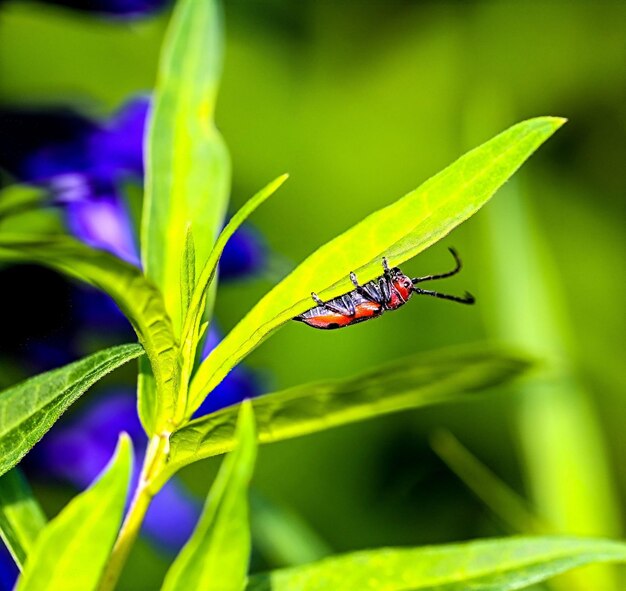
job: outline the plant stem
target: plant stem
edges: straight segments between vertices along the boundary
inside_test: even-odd
[[[141,528],[142,523],[148,508],[156,491],[151,490],[150,485],[152,479],[166,460],[169,449],[169,434],[163,434],[154,437],[150,440],[143,463],[141,475],[130,506],[119,533],[108,562],[99,583],[98,591],[111,591],[115,588],[124,566]]]

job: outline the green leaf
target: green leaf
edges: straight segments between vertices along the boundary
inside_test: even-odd
[[[457,398],[468,392],[479,392],[515,377],[529,367],[529,362],[516,354],[486,349],[467,348],[415,355],[349,379],[330,380],[297,386],[277,393],[264,395],[252,400],[256,418],[260,444],[283,440],[374,417],[379,415],[442,402]],[[234,443],[234,427],[239,407],[233,406],[194,420],[172,435],[169,461],[164,473],[171,474],[186,464],[229,451]]]
[[[162,591],[187,591],[191,589],[201,589],[205,591],[241,591],[245,586],[251,548],[247,494],[254,467],[257,446],[253,412],[250,402],[244,402],[239,413],[235,438],[237,443],[233,451],[224,460],[214,484],[211,489],[201,518],[192,536],[179,555],[167,574]]]
[[[103,569],[116,537],[122,519],[131,470],[132,454],[132,445],[128,436],[124,434],[120,439],[115,455],[98,480],[88,489],[73,499],[41,533],[28,557],[24,571],[17,584],[16,591],[91,591],[96,589]]]
[[[219,260],[228,241],[245,220],[287,180],[288,175],[284,174],[267,185],[244,204],[231,219],[220,234],[203,269],[200,274],[196,288],[189,300],[188,309],[184,324],[181,351],[182,360],[181,365],[181,383],[187,384],[194,364],[197,345],[201,337],[201,323],[205,309],[206,297],[217,270]]]
[[[385,549],[360,552],[326,559],[314,564],[271,572],[251,579],[246,591],[326,591],[331,588],[346,591],[473,591],[506,591],[524,588],[576,567],[597,562],[626,562],[626,544],[598,539],[534,537],[520,537],[477,541],[461,544],[401,549]]]
[[[142,275],[140,270],[108,253],[90,248],[78,242],[63,236],[42,236],[2,235],[0,239],[0,261],[34,261],[86,282],[108,293],[116,302],[132,324],[150,361],[151,371],[146,379],[155,383],[153,388],[140,388],[139,413],[146,432],[150,435],[169,427],[166,420],[172,416],[177,392],[177,344],[173,334],[170,320],[165,311],[162,298],[156,287]]]
[[[222,59],[221,17],[215,0],[183,0],[177,3],[164,46],[149,129],[147,149],[146,194],[142,224],[142,254],[146,273],[156,284],[164,295],[166,308],[173,322],[175,335],[181,331],[182,315],[180,280],[180,266],[185,248],[187,227],[193,223],[196,260],[200,268],[205,264],[223,222],[226,211],[230,186],[230,163],[227,149],[214,123],[214,111]]]
[[[242,319],[201,365],[191,387],[191,413],[199,406],[204,398],[228,373],[239,361],[282,324],[312,306],[310,291],[316,291],[325,300],[353,289],[348,272],[356,271],[361,282],[366,282],[381,274],[381,258],[386,255],[392,265],[401,264],[439,240],[476,212],[540,145],[564,123],[563,118],[541,117],[517,124],[464,156],[415,190],[391,205],[376,212],[317,250],[271,291]]]
[[[26,185],[12,185],[0,191],[0,221],[10,216],[25,212],[41,206],[45,203],[47,196],[46,192],[39,188],[33,187]]]
[[[27,481],[20,469],[16,467],[0,477],[0,536],[8,548],[20,570],[22,570],[26,558],[39,534],[46,524],[46,518]]]
[[[143,354],[143,350],[140,345],[132,344],[110,348],[58,369],[36,376],[0,393],[0,475],[5,473],[18,463],[21,459],[41,438],[52,426],[66,409],[72,404],[90,387],[105,375],[127,362]]]

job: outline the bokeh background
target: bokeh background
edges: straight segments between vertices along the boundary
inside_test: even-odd
[[[246,366],[264,392],[317,379],[350,376],[406,354],[483,341],[507,343],[542,361],[542,368],[527,380],[460,404],[410,412],[262,448],[254,481],[258,506],[272,506],[258,526],[256,569],[286,563],[285,545],[304,556],[387,545],[440,543],[517,532],[506,509],[496,514],[469,490],[430,447],[433,432],[448,430],[559,532],[621,537],[626,493],[625,313],[626,182],[626,4],[622,2],[471,2],[226,0],[227,42],[217,121],[231,151],[234,167],[232,210],[279,173],[290,172],[289,184],[255,214],[252,221],[266,248],[266,259],[255,274],[220,285],[215,316],[226,331],[281,277],[318,246],[415,187],[469,149],[516,122],[537,115],[562,115],[570,120],[474,218],[405,266],[412,276],[445,270],[452,264],[445,246],[456,246],[465,261],[464,271],[445,285],[447,292],[471,291],[478,300],[473,309],[423,297],[384,319],[336,332],[315,331],[295,323],[286,326],[251,355]],[[43,3],[6,0],[0,4],[0,109],[65,107],[103,121],[135,95],[148,93],[154,84],[159,50],[170,8],[118,17]],[[22,265],[0,271],[2,309],[0,380],[6,387],[43,365],[88,352],[131,337],[85,321],[75,288],[53,273]],[[157,589],[172,553],[148,537],[140,543],[121,587],[138,591]],[[25,468],[47,513],[52,516],[77,490],[32,462]],[[56,429],[66,428],[105,392],[132,388],[133,368],[116,373],[63,418]],[[188,495],[203,499],[217,467],[218,460],[193,465],[180,476]],[[23,218],[28,229],[62,226],[59,211]],[[303,548],[272,511],[288,511],[293,527],[303,528]],[[0,129],[4,155],[21,138]],[[597,574],[596,591],[617,589],[604,572]],[[262,541],[265,535],[283,536],[282,550]],[[141,192],[129,186],[129,198],[136,204]],[[16,181],[5,170],[3,184]]]

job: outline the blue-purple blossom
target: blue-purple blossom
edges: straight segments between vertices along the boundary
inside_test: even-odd
[[[0,539],[0,591],[11,591],[13,587],[18,574],[18,569],[11,555],[5,545],[4,545]]]
[[[148,96],[140,96],[131,100],[108,120],[100,123],[66,110],[43,112],[6,111],[0,115],[0,127],[5,131],[4,138],[0,138],[0,166],[15,175],[19,180],[44,186],[50,191],[54,203],[63,207],[68,230],[80,240],[94,247],[106,250],[135,265],[140,265],[136,233],[123,192],[123,185],[127,182],[142,183],[144,173],[143,142],[150,103]],[[227,245],[220,262],[220,275],[222,279],[239,279],[248,277],[262,269],[267,257],[263,241],[258,232],[247,225],[236,232]]]

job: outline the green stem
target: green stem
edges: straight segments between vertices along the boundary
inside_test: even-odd
[[[157,491],[152,490],[150,486],[152,480],[165,462],[169,449],[169,434],[162,434],[151,439],[147,449],[140,478],[131,503],[115,543],[110,557],[99,583],[98,591],[113,591],[116,585],[141,528],[145,515],[154,495]]]

